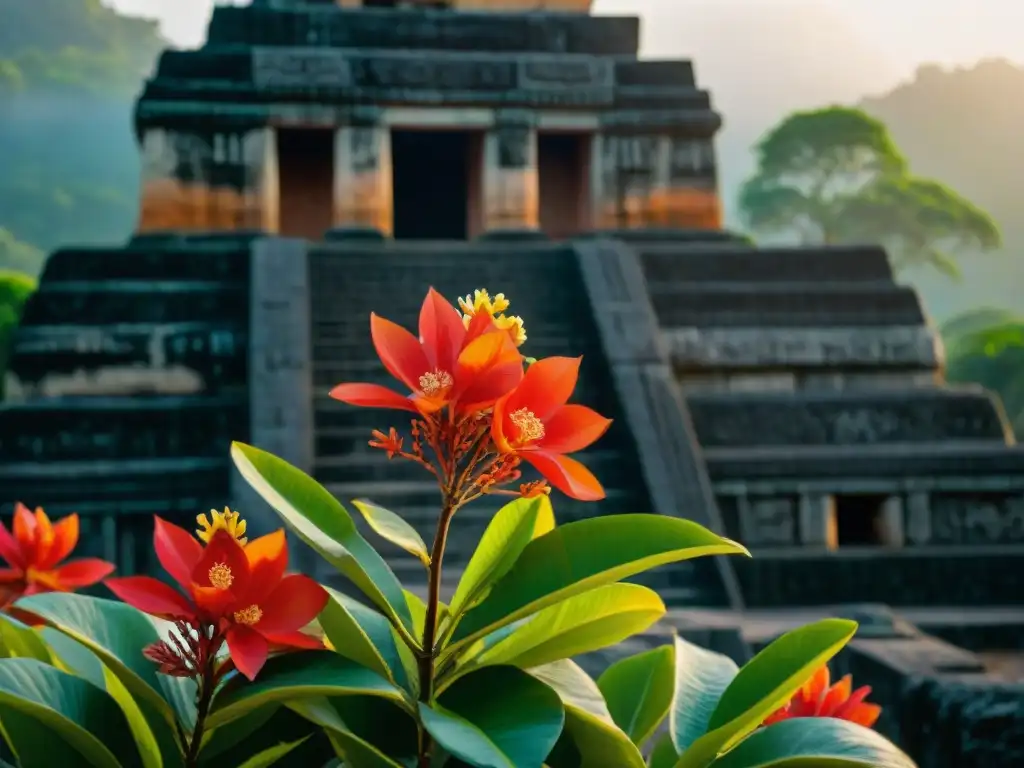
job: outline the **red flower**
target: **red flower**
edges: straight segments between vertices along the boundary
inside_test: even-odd
[[[109,579],[105,583],[120,599],[141,611],[168,620],[199,620],[215,627],[225,638],[233,662],[240,672],[252,681],[262,667],[272,647],[321,648],[321,642],[299,631],[318,615],[328,600],[327,592],[312,579],[302,575],[285,575],[288,558],[286,540],[283,530],[255,539],[244,546],[224,528],[214,529],[205,548],[186,531],[157,517],[153,546],[160,563],[185,591],[187,597],[164,583],[146,576]]]
[[[346,383],[336,386],[329,394],[335,399],[357,406],[393,409],[432,414],[451,404],[463,412],[487,408],[516,385],[523,377],[522,359],[508,333],[497,329],[490,315],[484,313],[474,316],[467,327],[458,311],[431,287],[424,301],[419,315],[419,340],[401,326],[371,313],[371,336],[384,368],[412,392],[407,397],[380,385],[364,383]]]
[[[60,565],[76,547],[79,537],[79,517],[75,513],[52,524],[41,507],[33,512],[18,502],[14,512],[12,533],[0,522],[0,557],[9,567],[0,569],[0,610],[22,596],[54,591],[67,592],[93,585],[109,575],[115,569],[111,563],[95,558],[82,558]]]
[[[585,466],[565,455],[586,448],[602,436],[612,422],[586,406],[566,404],[576,385],[581,358],[552,357],[538,361],[529,367],[521,383],[513,390],[495,403],[491,428],[493,441],[502,454],[515,453],[531,464],[554,486],[570,497],[583,501],[600,500],[605,494],[601,484]]]
[[[835,684],[830,686],[830,673],[827,666],[822,666],[814,676],[795,693],[790,702],[771,715],[764,722],[765,726],[787,719],[809,717],[828,717],[846,720],[870,728],[879,718],[882,707],[865,701],[872,689],[867,685],[852,691],[852,678],[848,674]]]

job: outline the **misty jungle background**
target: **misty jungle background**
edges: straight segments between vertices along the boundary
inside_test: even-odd
[[[730,226],[740,226],[735,200],[742,181],[753,171],[751,148],[761,136],[793,111],[839,103],[862,108],[885,124],[916,173],[938,179],[992,215],[1002,229],[1003,249],[961,261],[962,281],[953,281],[932,270],[911,270],[903,276],[922,291],[928,310],[945,331],[952,378],[979,381],[1001,392],[1010,415],[1024,433],[1024,357],[1015,329],[1024,328],[1024,217],[1018,215],[1024,198],[1024,66],[993,59],[954,69],[923,64],[912,77],[893,87],[893,69],[862,39],[856,39],[830,10],[807,3],[758,9],[708,3],[696,8],[679,36],[648,20],[645,26],[645,54],[693,56],[701,86],[710,88],[727,125],[718,141],[721,184]],[[130,234],[136,213],[140,168],[131,122],[132,102],[161,49],[168,46],[154,22],[120,15],[97,0],[0,0],[0,270],[37,276],[47,253],[64,244],[119,244]],[[0,276],[0,365],[7,337],[27,290],[23,277]],[[624,11],[623,2],[606,2],[603,11]]]

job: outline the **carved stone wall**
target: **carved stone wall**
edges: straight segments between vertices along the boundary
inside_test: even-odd
[[[278,202],[277,156],[273,131],[265,128],[234,131],[211,128],[205,131],[181,131],[153,128],[146,131],[140,140],[143,166],[142,195],[137,232],[166,231],[191,232],[258,230],[273,232],[277,230]]]

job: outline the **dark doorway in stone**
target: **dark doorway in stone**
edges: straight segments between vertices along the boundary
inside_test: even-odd
[[[570,237],[590,228],[590,179],[589,175],[591,139],[588,134],[560,132],[538,134],[538,158],[540,227],[551,239],[562,239]]]
[[[335,154],[335,132],[328,129],[279,129],[276,136],[278,159],[279,191],[279,233],[284,236],[321,240],[333,224]]]
[[[471,133],[455,131],[394,130],[391,137],[394,207],[394,235],[396,239],[458,240],[467,239],[469,231],[470,159],[473,142]]]
[[[876,547],[887,545],[883,509],[887,496],[872,494],[836,495],[835,502],[837,541],[839,547]]]

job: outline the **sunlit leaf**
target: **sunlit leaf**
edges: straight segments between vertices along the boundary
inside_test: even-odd
[[[319,623],[336,652],[385,677],[399,685],[405,685],[405,676],[390,623],[383,615],[328,587],[329,600],[319,617]]]
[[[652,650],[621,659],[607,668],[597,682],[615,722],[639,747],[654,733],[668,713],[672,702],[674,673],[674,655],[672,646],[664,646]]]
[[[707,732],[710,721],[723,694],[739,673],[739,667],[729,657],[700,647],[677,636],[674,647],[674,694],[671,705],[670,732],[676,752],[681,753]]]
[[[358,509],[374,531],[383,538],[417,557],[426,566],[430,566],[430,554],[425,543],[417,531],[397,514],[371,502],[363,500],[353,500],[352,504]]]

